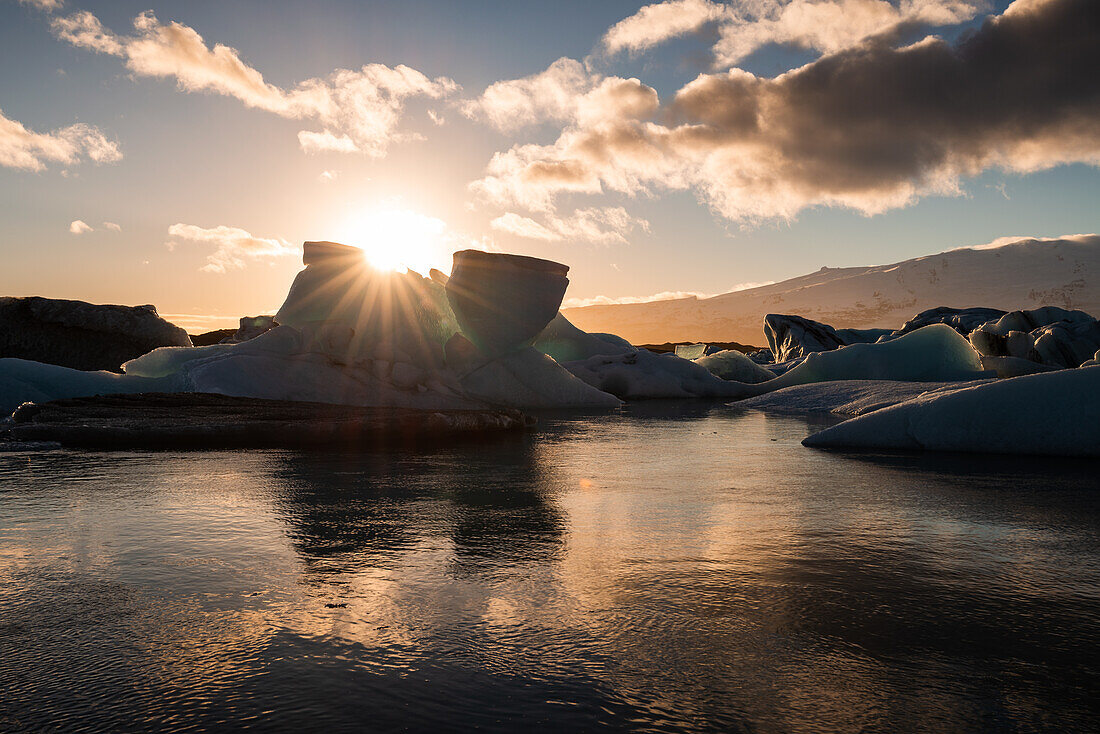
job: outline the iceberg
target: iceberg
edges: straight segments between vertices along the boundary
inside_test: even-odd
[[[943,392],[973,386],[976,382],[918,382],[879,380],[842,380],[830,382],[805,384],[789,387],[731,404],[736,407],[762,410],[771,412],[801,414],[822,412],[848,416],[857,416],[897,404],[933,392]]]
[[[934,392],[849,420],[808,437],[802,444],[813,448],[954,451],[1100,458],[1100,370],[1085,368],[1051,372],[980,384],[940,394]]]
[[[723,380],[754,384],[764,382],[775,378],[775,373],[759,365],[748,356],[736,350],[723,350],[712,354],[703,356],[693,360],[717,377]]]
[[[940,323],[948,325],[963,336],[967,336],[976,328],[992,320],[996,320],[1006,313],[1002,310],[990,308],[955,308],[942,306],[921,312],[904,323],[900,329],[894,332],[892,338],[902,336],[925,326]]]
[[[838,330],[829,325],[794,315],[767,314],[764,318],[763,332],[769,343],[769,348],[778,363],[801,357],[811,353],[829,351],[851,344],[873,342],[883,336],[892,333],[887,329],[844,329]]]
[[[197,392],[286,401],[302,401],[372,407],[448,410],[582,406],[606,408],[620,405],[618,398],[587,385],[549,357],[523,343],[533,340],[556,315],[565,286],[565,265],[509,256],[456,253],[456,276],[425,278],[412,271],[401,274],[374,270],[365,261],[360,250],[331,242],[306,242],[304,248],[304,269],[297,275],[270,328],[245,341],[198,347],[160,347],[122,364],[123,374],[85,372],[15,359],[0,359],[0,408],[9,411],[23,402],[109,394],[151,392]],[[582,355],[633,350],[619,339],[584,334],[562,318],[547,336],[547,343]],[[485,296],[493,310],[518,315],[499,330],[485,320],[487,312],[461,299]],[[454,300],[467,308],[462,318],[488,351],[468,339],[451,307],[451,290],[462,295]]]
[[[606,356],[594,356],[586,360],[566,362],[563,366],[582,381],[599,390],[626,399],[717,397],[743,397],[747,386],[741,383],[731,382],[716,377],[701,364],[669,354],[657,354],[645,349],[638,349],[630,353]]]
[[[635,352],[636,348],[621,338],[607,334],[589,334],[579,329],[570,322],[559,312],[538,335],[532,346],[560,363],[584,360],[599,355],[617,355]]]
[[[1100,345],[1100,323],[1087,313],[1077,310],[1072,311],[1056,307],[1009,312],[974,329],[969,335],[970,342],[981,355],[989,357],[1012,357],[1060,368],[1074,368],[1087,361]]]
[[[569,281],[566,276],[569,267],[551,261],[525,256],[467,250],[454,253],[454,266],[445,287],[447,299],[464,335],[488,356],[498,356],[528,345],[557,314]]]
[[[115,305],[99,305],[80,301],[30,297],[0,297],[0,357],[16,358],[69,367],[80,370],[105,370],[118,371],[122,363],[160,346],[191,346],[190,339],[185,331],[160,317],[152,305],[132,307]]]
[[[890,341],[872,344],[853,344],[829,352],[810,353],[802,362],[770,381],[747,387],[746,395],[757,395],[800,384],[846,380],[882,380],[928,382],[971,380],[992,376],[982,365],[981,360],[968,341],[948,325],[932,324]]]

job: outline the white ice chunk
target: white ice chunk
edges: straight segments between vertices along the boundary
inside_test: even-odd
[[[775,378],[775,373],[762,367],[744,354],[735,350],[723,350],[710,355],[703,356],[693,360],[717,377],[724,380],[753,384],[767,381]]]
[[[175,392],[184,390],[183,380],[175,375],[159,378],[150,378],[103,371],[83,371],[61,366],[13,358],[2,358],[0,362],[0,417],[8,415],[23,402],[38,402],[94,395],[145,392]]]
[[[807,446],[821,448],[897,449],[1100,457],[1100,369],[1072,369],[984,383],[945,394],[930,394],[847,421],[808,437],[803,443]]]
[[[640,348],[637,352],[613,356],[595,356],[586,360],[564,363],[565,367],[580,379],[598,389],[625,399],[631,398],[741,397],[745,394],[746,385],[726,381],[714,376],[703,366],[670,354],[658,354]]]
[[[616,355],[637,351],[626,341],[612,335],[587,333],[577,328],[559,312],[536,338],[532,346],[560,363],[586,359],[598,355]]]
[[[461,377],[461,383],[467,394],[494,406],[536,408],[567,407],[618,407],[621,403],[616,397],[593,387],[568,372],[550,357],[530,346],[504,356],[490,360]]]
[[[973,386],[976,382],[917,382],[878,380],[841,380],[792,386],[733,404],[737,407],[784,413],[808,413],[825,412],[851,416],[860,415],[909,400],[933,391],[945,391]]]

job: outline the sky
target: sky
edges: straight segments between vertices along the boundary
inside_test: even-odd
[[[0,293],[145,305],[194,332],[277,310],[300,263],[302,241],[328,239],[361,246],[377,266],[449,269],[451,252],[471,247],[548,258],[571,265],[567,305],[725,292],[830,267],[882,264],[1009,236],[1052,236],[1100,231],[1100,2],[1078,0],[771,0],[631,2],[369,2],[0,0]]]

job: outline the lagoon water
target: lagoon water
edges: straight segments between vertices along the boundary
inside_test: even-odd
[[[200,728],[283,730],[706,730],[738,731],[1087,730],[1095,726],[1100,686],[1100,485],[1096,463],[1001,457],[831,454],[803,448],[798,441],[829,420],[770,415],[713,404],[648,403],[612,415],[548,416],[528,435],[419,452],[350,454],[275,451],[99,453],[62,451],[0,454],[0,731],[178,730]]]

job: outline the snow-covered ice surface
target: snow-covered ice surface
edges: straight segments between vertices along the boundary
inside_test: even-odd
[[[803,445],[819,448],[899,449],[1090,457],[1100,457],[1100,369],[1078,368],[978,384],[945,392],[934,392],[849,420],[808,437]]]
[[[980,384],[975,382],[919,382],[876,380],[842,380],[793,386],[731,404],[738,407],[793,414],[827,412],[842,415],[856,416],[906,401],[927,393],[940,393]]]

